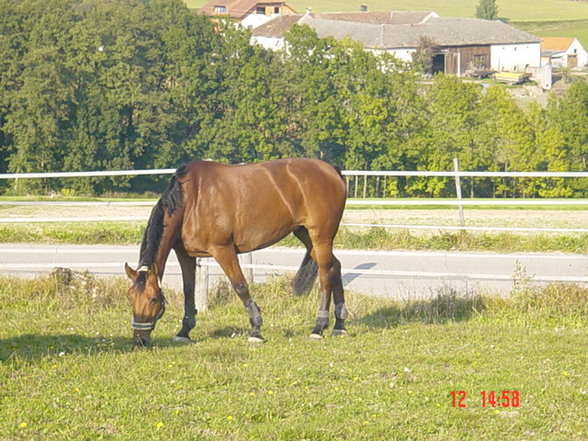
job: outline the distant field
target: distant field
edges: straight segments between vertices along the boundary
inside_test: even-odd
[[[584,20],[544,21],[522,22],[512,22],[511,24],[521,29],[538,36],[545,37],[553,36],[558,37],[577,37],[586,49],[588,46],[588,19]]]
[[[312,7],[313,12],[338,11],[353,11],[358,10],[360,4],[366,4],[371,11],[402,10],[433,10],[441,15],[450,16],[473,17],[479,0],[463,0],[451,2],[444,0],[376,0],[352,2],[345,0],[288,0],[288,4],[300,12],[304,12],[307,7]],[[558,0],[530,0],[508,1],[498,1],[499,16],[509,20],[522,21],[569,20],[588,19],[588,1]],[[185,0],[190,8],[199,8],[205,4],[207,0]]]

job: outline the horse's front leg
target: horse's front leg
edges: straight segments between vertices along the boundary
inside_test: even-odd
[[[239,263],[237,255],[233,246],[216,247],[211,253],[223,270],[230,281],[234,290],[242,302],[248,314],[251,327],[251,331],[248,338],[248,342],[255,343],[265,342],[261,335],[260,328],[263,322],[260,312],[260,309],[252,299],[249,292],[248,286]]]
[[[195,280],[196,258],[192,257],[187,254],[182,246],[179,246],[175,248],[176,253],[182,272],[184,299],[184,316],[182,322],[182,328],[173,339],[175,342],[186,342],[190,341],[189,333],[195,326],[196,322],[195,295]]]

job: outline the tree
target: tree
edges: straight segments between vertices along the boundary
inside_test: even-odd
[[[498,17],[498,8],[496,4],[496,0],[481,0],[476,8],[475,17],[478,18],[488,20],[496,20]]]
[[[433,55],[440,50],[438,46],[431,38],[424,36],[419,37],[419,43],[417,49],[412,55],[413,69],[417,72],[428,74],[432,74],[433,64]]]

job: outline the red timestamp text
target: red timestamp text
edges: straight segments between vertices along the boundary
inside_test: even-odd
[[[502,390],[504,391],[480,391],[480,403],[482,407],[502,407],[506,408],[511,407],[519,407],[521,396],[519,391]],[[462,390],[460,391],[452,391],[450,394],[452,398],[452,407],[464,408],[468,406],[466,402],[468,396],[467,392]]]

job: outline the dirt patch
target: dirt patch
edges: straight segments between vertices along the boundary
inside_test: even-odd
[[[523,210],[509,209],[466,209],[464,211],[466,226],[516,227],[569,228],[588,228],[588,219],[587,210],[541,210],[527,209]],[[344,214],[343,223],[363,223],[405,225],[439,225],[444,226],[459,225],[459,215],[457,209],[347,209]],[[35,217],[39,218],[90,217],[108,218],[125,217],[143,217],[146,222],[153,206],[61,206],[57,207],[37,206],[0,206],[0,217],[9,218]]]

